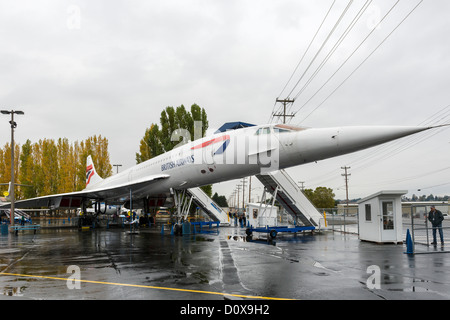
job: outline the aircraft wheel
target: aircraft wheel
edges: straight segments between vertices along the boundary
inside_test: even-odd
[[[271,239],[275,239],[277,235],[277,231],[275,230],[271,230],[269,233],[269,235]]]

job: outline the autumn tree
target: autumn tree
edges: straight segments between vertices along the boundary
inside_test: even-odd
[[[35,180],[34,171],[34,166],[33,147],[31,141],[27,140],[23,146],[19,157],[20,159],[20,170],[19,180],[22,184],[31,186]],[[23,197],[28,198],[37,197],[37,192],[36,188],[32,187],[24,187],[20,188]]]
[[[105,138],[94,136],[83,141],[79,144],[78,149],[77,184],[76,190],[81,190],[85,188],[86,170],[86,160],[89,155],[91,155],[98,175],[103,178],[106,178],[112,175],[112,166],[110,162],[109,154],[108,149],[108,140]]]
[[[101,177],[106,178],[112,174],[112,166],[110,162],[108,150],[108,140],[99,136],[93,136],[81,142],[69,143],[68,138],[61,138],[56,141],[51,139],[44,139],[34,143],[28,140],[21,146],[15,145],[15,171],[16,183],[23,185],[15,189],[17,199],[41,196],[49,194],[63,193],[85,189],[86,161],[87,156],[91,154],[98,173]],[[10,145],[6,144],[4,148],[0,148],[0,183],[8,183],[11,179],[11,154]],[[1,190],[7,190],[4,186]]]
[[[0,183],[5,184],[9,183],[11,180],[11,147],[9,143],[6,143],[4,147],[0,152]],[[14,174],[16,178],[18,175],[18,168],[19,160],[17,156],[20,151],[20,146],[16,144],[14,150],[15,150],[14,167]],[[4,186],[0,189],[5,192],[8,188],[8,186]],[[17,194],[20,195],[20,193]],[[2,194],[3,196],[3,191]]]

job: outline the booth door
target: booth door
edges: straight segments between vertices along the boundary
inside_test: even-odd
[[[381,240],[384,241],[395,241],[396,237],[396,234],[395,227],[396,229],[395,222],[394,201],[390,200],[386,201],[381,201],[382,206],[381,227]]]

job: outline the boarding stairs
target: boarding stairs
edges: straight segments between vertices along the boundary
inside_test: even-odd
[[[267,191],[273,194],[276,192],[276,198],[280,204],[284,207],[287,212],[292,215],[295,221],[299,222],[299,219],[304,226],[323,227],[325,223],[322,215],[307,198],[300,189],[292,178],[288,174],[284,169],[266,174],[255,175],[265,187]]]
[[[17,219],[21,219],[22,217],[22,216],[27,220],[29,220],[31,218],[29,214],[28,214],[23,211],[15,209],[14,212],[14,218]],[[6,215],[9,220],[10,218],[10,214],[11,210],[9,209],[4,209],[3,211],[5,215]]]
[[[215,221],[219,221],[221,225],[229,224],[229,218],[227,213],[220,207],[219,207],[200,187],[192,188],[186,190],[191,196],[193,200],[211,219]]]

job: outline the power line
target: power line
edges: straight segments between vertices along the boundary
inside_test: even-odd
[[[351,0],[347,5],[336,22],[332,29],[329,33],[326,38],[323,42],[321,46],[316,53],[313,58],[300,78],[294,86],[288,95],[289,97],[303,78],[309,69],[328,41],[340,23],[350,7],[353,2],[353,0]]]
[[[440,129],[434,129],[434,132],[427,131],[419,133],[415,135],[391,142],[382,146],[375,148],[369,153],[368,153],[351,164],[355,167],[356,165],[356,170],[364,169],[378,162],[379,161],[388,159],[424,141],[429,139],[434,136],[448,129],[448,127],[443,127]],[[450,117],[446,115],[446,118],[440,119],[436,122],[427,122],[429,126],[435,126],[439,124],[439,123],[443,124],[442,120],[446,121],[450,121]],[[440,111],[441,112],[448,108],[448,106]],[[440,113],[438,112],[436,115]],[[423,123],[424,121],[420,122]]]
[[[289,78],[287,82],[278,96],[279,97],[281,97],[284,91],[292,79],[298,68],[302,62],[310,48],[312,44],[316,38],[323,25],[332,9],[336,1],[337,0],[334,0],[331,5],[318,28],[308,46],[294,70]],[[271,118],[272,120],[274,113],[275,115],[275,108],[277,101],[276,101],[273,107],[273,109],[271,114]]]
[[[388,180],[382,181],[377,181],[377,184],[381,184],[382,185],[386,184],[390,185],[395,183],[399,183],[412,180],[415,180],[423,177],[428,176],[445,171],[449,170],[450,168],[449,166],[443,168],[412,176],[395,179]],[[373,184],[372,180],[368,185],[373,185]],[[365,186],[363,185],[358,185],[358,187],[361,186]]]
[[[331,5],[322,21],[320,25],[309,44],[307,48],[303,54],[301,58],[290,77],[287,82],[278,96],[279,97],[280,97],[292,79],[298,68],[309,50],[312,44],[317,36],[323,25],[328,16],[336,1],[337,0],[334,0]]]
[[[372,1],[367,0],[353,19],[349,25],[328,53],[314,73],[312,74],[308,80],[297,94],[294,99],[297,99],[304,91],[307,87],[322,69],[324,66],[333,55],[337,49],[342,43],[364,13],[370,5]]]
[[[316,70],[301,89],[295,96],[293,100],[296,100],[299,96],[311,82],[321,70],[326,63],[334,53],[338,47],[347,36],[361,16],[363,12],[367,9],[371,1],[367,1],[361,8],[350,24]],[[420,0],[400,22],[381,42],[329,95],[306,116],[302,120],[300,123],[305,120],[320,107],[346,82],[378,49],[416,9],[424,0]],[[401,0],[397,0],[394,4],[363,40],[339,67],[317,91],[296,111],[292,114],[295,115],[302,109],[321,91],[342,68],[348,61],[359,49],[397,5]],[[288,95],[289,98],[293,92],[310,68],[325,45],[327,43],[351,5],[353,1],[350,1],[336,22],[333,28],[328,35],[301,76]],[[282,94],[290,82],[311,46],[333,6],[335,2],[333,2],[304,54],[291,75],[291,76],[280,94]],[[276,101],[273,110],[275,110]],[[272,112],[272,118],[275,112]]]
[[[440,129],[434,129],[434,132],[429,131],[425,131],[412,136],[406,137],[402,139],[387,143],[381,146],[375,147],[370,150],[365,151],[364,155],[355,160],[350,163],[354,170],[362,170],[386,160],[436,135],[444,131],[449,129],[449,127],[443,127]],[[433,126],[450,122],[450,115],[447,115],[450,110],[450,105],[447,105],[426,119],[420,122],[418,125]],[[309,180],[309,183],[313,185],[321,185],[336,179],[337,172],[335,168],[329,172],[317,176],[313,179]],[[416,178],[415,176],[411,178],[403,178],[406,180]]]
[[[418,191],[420,191],[424,189],[429,189],[442,186],[450,184],[450,182],[445,183],[426,187],[422,188],[419,188]]]
[[[356,48],[339,67],[328,79],[314,94],[314,95],[303,104],[295,114],[299,111],[315,97],[325,86],[342,68],[356,52],[373,33],[384,20],[392,11],[401,0],[397,0],[397,1],[380,20]],[[373,54],[392,34],[406,19],[415,9],[418,5],[393,29],[375,49],[354,69],[327,97],[306,116],[301,120],[303,121],[305,120],[331,97],[349,78],[368,60]]]
[[[436,118],[440,119],[441,120],[444,116],[445,115],[450,112],[450,108],[450,105],[447,105],[447,106],[440,110],[435,113],[420,123],[419,124],[419,125],[424,124],[422,125],[426,125],[429,123],[433,123]],[[449,109],[449,110],[445,111],[447,109]]]

